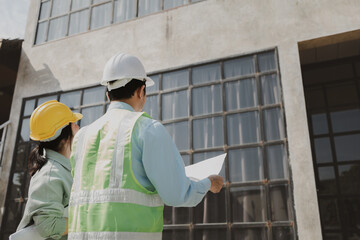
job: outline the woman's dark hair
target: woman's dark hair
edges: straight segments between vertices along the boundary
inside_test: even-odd
[[[62,131],[59,137],[52,141],[46,142],[39,142],[38,146],[35,147],[31,152],[28,160],[28,164],[29,174],[32,176],[46,164],[48,160],[44,156],[43,158],[44,152],[44,148],[50,149],[59,152],[65,146],[60,142],[64,139],[66,140],[73,137],[72,134],[71,124],[69,124],[69,125],[62,129]]]
[[[125,86],[115,89],[111,90],[112,91],[107,90],[109,97],[110,101],[127,99],[131,98],[134,94],[135,91],[140,87],[144,85],[145,85],[145,81],[134,79],[132,79],[132,80],[125,85]],[[145,88],[144,88],[144,93],[146,94]]]

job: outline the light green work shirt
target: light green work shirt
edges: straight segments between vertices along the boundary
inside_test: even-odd
[[[60,236],[65,232],[66,226],[66,218],[63,217],[64,212],[64,208],[68,206],[71,189],[73,181],[71,174],[71,169],[70,160],[59,153],[49,149],[45,149],[48,161],[40,170],[35,173],[31,179],[29,189],[28,199],[24,213],[24,215],[17,229],[20,230],[30,225],[35,224],[40,235],[46,238],[53,239],[67,239],[67,236]]]

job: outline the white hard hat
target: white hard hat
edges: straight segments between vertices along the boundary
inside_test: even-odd
[[[144,80],[146,81],[146,85],[147,87],[151,86],[155,84],[153,80],[147,76],[144,67],[138,58],[134,56],[128,54],[120,53],[109,59],[105,66],[102,79],[100,84],[107,86],[108,90],[110,91],[114,89],[119,88],[124,86],[133,79]]]

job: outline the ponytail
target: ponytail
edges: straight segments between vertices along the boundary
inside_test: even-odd
[[[60,142],[64,139],[66,140],[73,137],[72,133],[71,124],[69,124],[69,125],[62,129],[62,131],[59,137],[52,141],[48,142],[39,142],[38,146],[35,147],[31,152],[28,161],[28,167],[30,176],[32,176],[46,164],[48,160],[47,159],[44,153],[45,153],[45,148],[55,151],[59,152],[64,147],[62,142]]]

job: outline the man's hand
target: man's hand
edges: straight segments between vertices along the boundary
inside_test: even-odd
[[[210,179],[211,183],[210,191],[213,193],[217,193],[220,192],[221,189],[223,185],[223,178],[221,176],[217,175],[212,175],[208,177]]]

